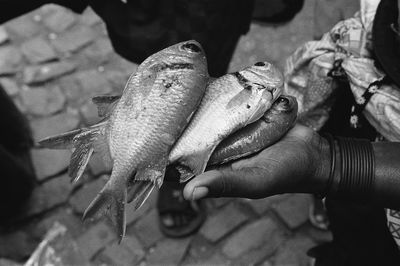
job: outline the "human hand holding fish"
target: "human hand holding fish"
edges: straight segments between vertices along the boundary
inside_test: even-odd
[[[282,139],[253,156],[233,162],[203,173],[195,177],[186,184],[183,194],[187,200],[197,200],[206,197],[240,197],[256,199],[284,193],[321,193],[326,187],[329,173],[330,163],[330,158],[329,145],[327,140],[319,136],[316,132],[309,128],[298,124],[287,133]]]
[[[106,213],[116,226],[117,232],[121,240],[125,233],[125,203],[130,202],[138,209],[150,194],[155,186],[159,188],[162,184],[167,165],[175,165],[182,175],[181,181],[185,181],[196,175],[203,173],[211,156],[210,163],[217,164],[248,155],[274,142],[284,134],[293,124],[297,110],[289,112],[284,108],[278,112],[267,115],[266,111],[278,109],[294,99],[286,97],[274,104],[281,94],[283,79],[279,71],[271,63],[261,62],[237,72],[225,75],[209,82],[206,59],[200,44],[195,41],[187,41],[169,47],[147,58],[130,77],[121,96],[94,96],[93,101],[98,107],[100,116],[105,118],[98,124],[44,139],[40,143],[42,147],[53,148],[73,148],[69,170],[73,182],[79,180],[93,152],[99,152],[104,159],[104,163],[112,167],[110,179],[85,211],[84,218],[94,218]],[[259,138],[266,128],[279,124],[283,125],[275,128],[265,141],[248,141]],[[240,129],[246,129],[220,149],[217,148],[221,141]],[[245,126],[256,124],[262,116],[264,120],[257,126],[250,130]],[[283,123],[274,123],[266,120],[279,117],[284,118],[286,113],[286,119],[275,119]],[[248,134],[247,145],[243,145],[239,140]]]

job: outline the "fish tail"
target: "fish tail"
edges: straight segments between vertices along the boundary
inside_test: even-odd
[[[83,220],[88,219],[95,219],[101,217],[101,215],[105,213],[115,225],[119,239],[120,243],[125,234],[126,221],[125,212],[125,207],[127,194],[124,182],[111,182],[110,183],[111,179],[98,194],[94,200],[90,204],[85,211],[83,215]]]
[[[184,166],[179,169],[184,169],[184,170],[181,174],[180,182],[184,182],[191,178],[192,177],[200,174],[204,172],[210,157],[215,148],[216,147],[211,147],[207,149],[193,154],[192,154],[186,158],[181,158],[180,163]],[[188,173],[187,168],[191,169],[192,173],[192,175],[190,175],[190,170]]]
[[[83,174],[84,171],[95,148],[94,145],[97,139],[102,135],[104,131],[105,123],[100,123],[88,128],[84,128],[75,130],[58,135],[46,138],[38,142],[41,147],[53,149],[62,149],[75,148],[72,154],[68,171],[70,177],[72,182],[77,182]]]
[[[133,204],[135,210],[139,209],[144,203],[150,195],[153,190],[155,186],[155,183],[150,181],[134,181],[132,185],[128,188],[128,202]]]

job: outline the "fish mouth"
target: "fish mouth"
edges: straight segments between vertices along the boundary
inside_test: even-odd
[[[292,96],[286,95],[280,95],[276,100],[274,103],[274,108],[276,111],[288,113],[288,112],[295,111],[297,112],[298,106],[296,98]]]
[[[264,87],[271,88],[275,90],[283,87],[283,76],[280,70],[272,64],[268,62],[259,62],[254,65],[248,69],[249,72],[256,76],[257,76],[260,81],[259,83],[263,84]]]

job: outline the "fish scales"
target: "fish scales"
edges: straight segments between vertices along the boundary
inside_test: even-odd
[[[198,175],[204,171],[208,160],[216,146],[226,137],[238,129],[259,119],[281,93],[283,84],[283,77],[279,70],[271,64],[267,62],[259,62],[252,66],[235,73],[225,75],[210,82],[198,108],[186,129],[175,145],[170,154],[169,158],[170,164],[178,164],[181,174],[181,182],[185,181],[194,175]]]
[[[154,54],[145,60],[130,77],[121,96],[94,97],[93,102],[98,105],[99,114],[104,117],[102,122],[91,127],[73,131],[44,139],[40,143],[43,147],[52,148],[63,148],[76,147],[71,157],[70,172],[74,181],[78,180],[82,174],[93,151],[101,152],[105,163],[112,165],[112,172],[109,180],[84,213],[84,218],[100,216],[104,210],[115,224],[121,240],[125,232],[125,205],[128,196],[136,208],[140,207],[147,198],[155,186],[161,186],[168,161],[168,155],[173,145],[182,132],[200,101],[204,93],[208,78],[207,64],[204,51],[199,43],[195,41],[187,41],[169,47]]]
[[[294,124],[296,120],[298,107],[296,99],[291,96],[281,95],[273,104],[271,108],[265,112],[264,116],[259,120],[240,129],[229,136],[218,145],[208,161],[208,166],[226,163],[255,153],[271,145],[280,139]]]

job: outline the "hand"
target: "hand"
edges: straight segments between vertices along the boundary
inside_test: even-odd
[[[314,131],[306,127],[299,125],[295,125],[280,141],[251,157],[237,161],[229,165],[224,165],[217,169],[208,171],[194,178],[185,185],[184,192],[184,197],[189,200],[196,200],[205,197],[232,197],[261,198],[283,193],[317,193],[322,192],[325,188],[328,178],[330,166],[330,154],[328,141],[321,137]]]

